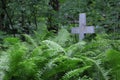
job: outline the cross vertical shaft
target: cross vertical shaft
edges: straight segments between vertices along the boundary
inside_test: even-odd
[[[80,14],[79,15],[79,25],[80,29],[79,27],[80,31],[79,40],[85,39],[84,38],[84,30],[86,26],[86,14],[84,13]]]

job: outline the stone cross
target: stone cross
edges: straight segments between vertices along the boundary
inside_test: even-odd
[[[71,29],[71,33],[75,34],[79,34],[79,40],[83,40],[84,38],[84,34],[90,33],[94,33],[94,26],[86,26],[86,14],[84,13],[80,14],[79,15],[79,27],[76,27]]]

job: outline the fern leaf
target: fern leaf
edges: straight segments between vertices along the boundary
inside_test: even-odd
[[[45,41],[41,41],[45,44],[46,44],[49,49],[54,50],[58,52],[62,52],[66,53],[64,49],[58,44],[55,42],[48,40],[43,40]]]
[[[61,57],[57,57],[51,60],[50,61],[46,66],[44,70],[43,76],[42,77],[46,80],[50,78],[51,76],[55,76],[57,74],[61,73],[65,73],[67,71],[75,69],[84,65],[83,61],[81,59],[77,58],[71,58],[67,56],[59,56]]]
[[[62,80],[70,80],[70,78],[77,76],[78,76],[83,73],[86,69],[90,68],[92,66],[86,66],[81,68],[75,69],[66,73],[65,76],[62,77]]]
[[[26,34],[24,34],[24,35],[27,40],[27,42],[31,43],[32,44],[36,47],[38,46],[36,42],[35,44],[34,38],[33,40],[32,37]]]
[[[85,62],[85,60],[91,62],[95,65],[98,70],[99,74],[100,72],[101,78],[100,76],[101,79],[99,80],[108,80],[109,77],[106,75],[108,75],[108,71],[105,72],[103,68],[99,65],[102,63],[98,60],[98,61],[91,59],[87,57],[83,57],[82,55],[82,57],[84,60]]]
[[[76,51],[79,47],[79,52],[81,48],[82,51],[82,48],[86,43],[82,41],[83,42],[79,42],[77,43],[72,45],[66,49],[67,55],[68,56],[73,56],[71,55],[75,53],[75,49]]]
[[[61,45],[61,46],[65,46],[66,42],[70,40],[70,34],[66,29],[62,29],[58,32],[58,36],[56,37],[55,37],[54,41]]]
[[[5,72],[8,71],[9,67],[8,64],[9,66],[9,59],[7,53],[3,52],[0,57],[0,80],[4,80],[3,79],[5,75]]]

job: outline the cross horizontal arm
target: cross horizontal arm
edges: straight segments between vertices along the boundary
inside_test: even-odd
[[[87,26],[89,27],[85,27],[84,32],[85,33],[95,33],[94,28],[94,26]]]

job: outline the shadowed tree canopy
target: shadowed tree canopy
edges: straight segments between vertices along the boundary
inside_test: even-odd
[[[110,31],[118,32],[119,30],[118,31],[120,24],[120,12],[119,5],[120,7],[119,0],[79,0],[39,0],[24,0],[26,1],[20,0],[1,0],[0,3],[0,30],[4,31],[8,33],[15,34],[21,34],[25,33],[30,34],[39,29],[41,23],[45,23],[47,27],[48,31],[52,31],[56,33],[57,33],[59,29],[63,26],[68,26],[68,28],[72,25],[74,26],[75,21],[79,20],[78,19],[79,13],[85,13],[89,16],[87,18],[88,25],[95,25],[101,27],[99,28],[103,28],[108,32],[112,32]]]

